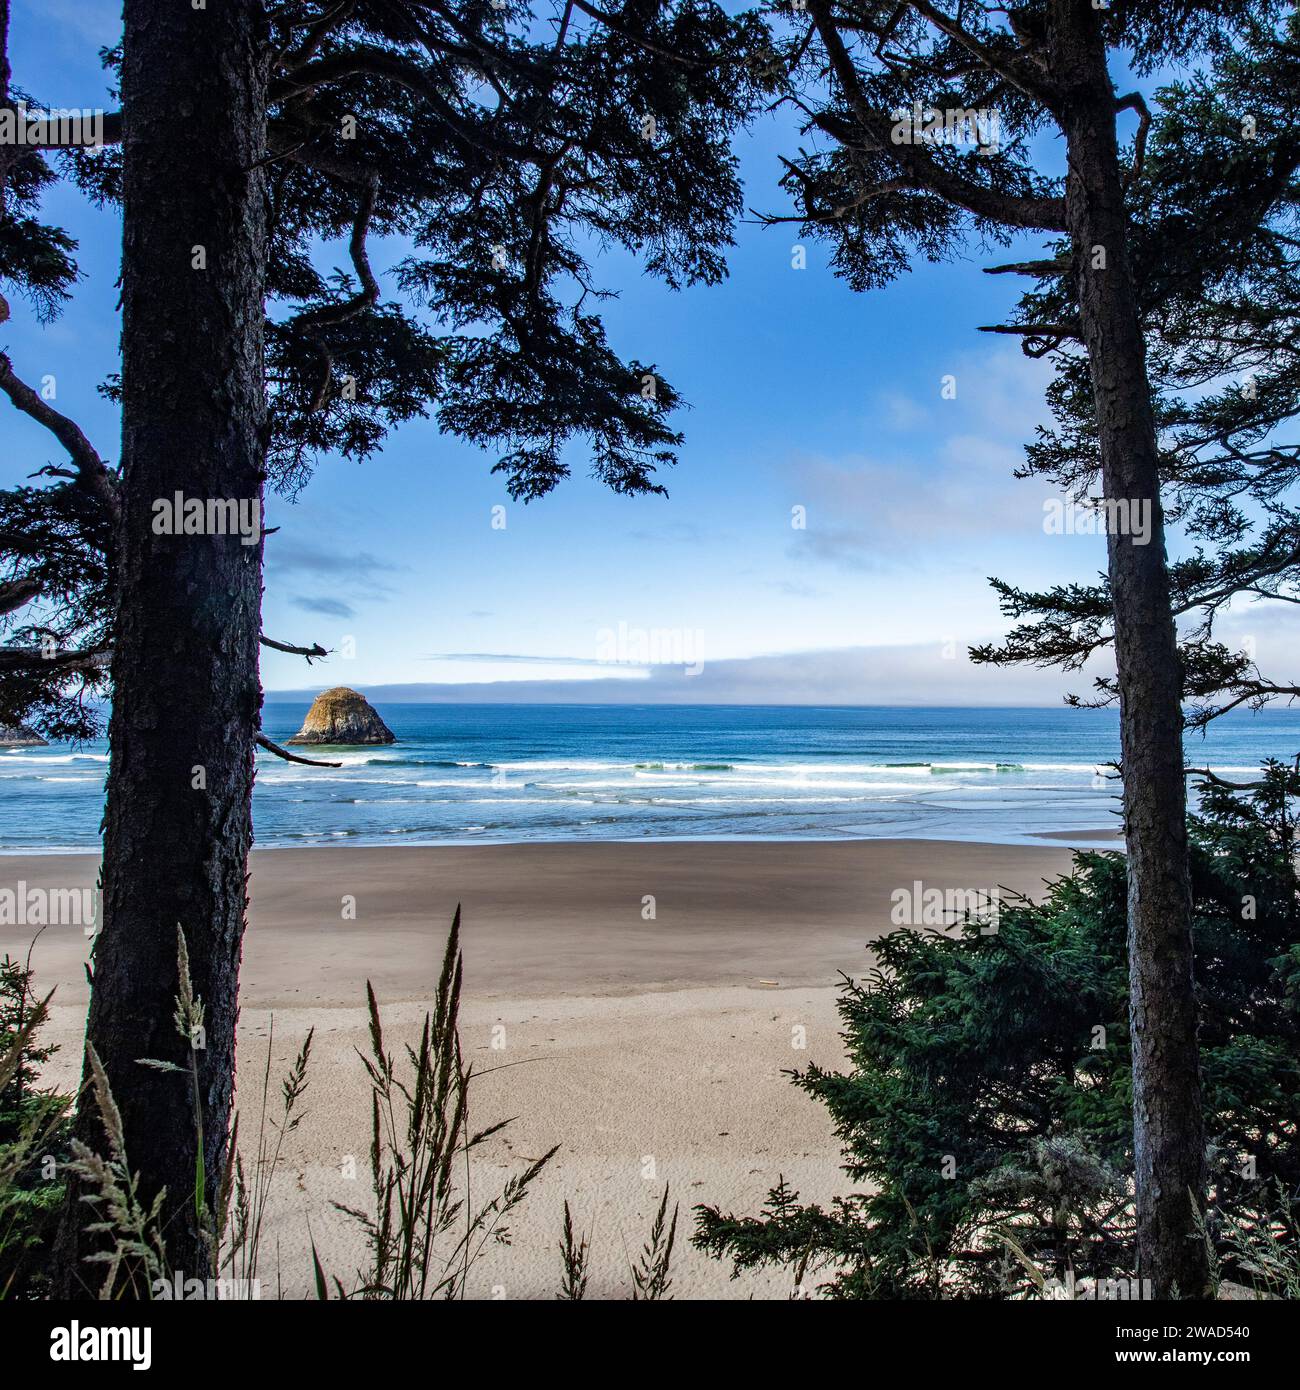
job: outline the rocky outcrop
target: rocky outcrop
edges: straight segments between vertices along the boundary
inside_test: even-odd
[[[33,747],[48,746],[48,741],[26,727],[0,724],[0,747]]]
[[[315,698],[299,733],[289,740],[289,744],[345,745],[391,744],[396,738],[365,698],[354,690],[344,687],[336,687],[321,693]]]

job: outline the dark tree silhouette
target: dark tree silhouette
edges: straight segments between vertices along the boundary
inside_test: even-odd
[[[586,440],[595,476],[620,493],[654,492],[680,438],[667,421],[679,398],[654,364],[620,358],[605,338],[590,254],[603,243],[624,246],[671,285],[718,281],[740,196],[728,136],[758,90],[744,57],[761,29],[702,0],[637,0],[608,11],[580,0],[558,5],[341,0],[265,7],[248,0],[198,10],[127,0],[123,47],[108,58],[121,71],[122,111],[105,117],[106,148],[29,153],[12,168],[0,275],[53,308],[76,276],[68,237],[18,220],[60,161],[92,198],[124,205],[122,373],[103,388],[123,408],[123,462],[114,470],[4,362],[0,390],[53,433],[69,460],[44,470],[55,486],[15,489],[0,499],[0,531],[10,643],[0,651],[0,717],[67,736],[94,730],[89,694],[112,695],[102,915],[88,1030],[122,1109],[128,1152],[148,1198],[165,1186],[168,1253],[176,1268],[202,1274],[211,1251],[195,1201],[197,1142],[185,1087],[139,1058],[175,1059],[176,924],[186,931],[194,989],[207,1009],[199,1076],[209,1197],[226,1167],[255,741],[259,735],[258,641],[313,657],[324,652],[259,636],[262,546],[231,535],[156,535],[151,521],[158,498],[260,501],[265,483],[294,493],[322,451],[365,458],[399,422],[432,410],[445,430],[493,449],[513,497],[539,498],[570,472],[569,443]],[[76,1212],[64,1224],[63,1287],[75,1293],[87,1244]],[[407,246],[387,301],[368,248],[380,236]],[[346,243],[349,270],[322,271],[317,241]],[[83,1109],[82,1135],[98,1140],[97,1119]]]
[[[1230,602],[1244,597],[1300,603],[1300,515],[1292,500],[1300,465],[1293,420],[1300,411],[1300,239],[1300,139],[1291,116],[1292,95],[1300,85],[1300,25],[1293,14],[1281,33],[1263,23],[1207,73],[1163,88],[1140,175],[1130,198],[1137,284],[1153,385],[1167,510],[1185,529],[1195,549],[1169,566],[1174,612],[1185,622],[1180,641],[1188,727],[1199,730],[1226,710],[1300,695],[1294,674],[1262,672],[1252,650],[1224,646],[1215,624]],[[1095,584],[1059,586],[1038,594],[995,580],[1005,613],[1021,623],[1003,643],[974,650],[976,661],[1022,662],[1076,669],[1114,640],[1109,586],[1104,575]],[[1095,417],[1082,358],[1063,350],[1048,394],[1057,424],[1030,447],[1025,474],[1043,476],[1075,499],[1094,493],[1099,469]],[[1048,276],[1022,302],[1022,322],[1051,320],[1069,313],[1061,285]],[[1091,695],[1071,697],[1077,704],[1109,704],[1119,697],[1114,679],[1099,678]]]
[[[1129,884],[1130,965],[1140,1272],[1163,1295],[1202,1296],[1209,1280],[1204,1250],[1192,1237],[1204,1191],[1204,1144],[1192,971],[1179,658],[1166,563],[1156,434],[1133,260],[1129,204],[1142,163],[1149,116],[1140,94],[1117,94],[1107,63],[1117,50],[1141,74],[1169,61],[1219,49],[1270,5],[1165,3],[1092,5],[1088,0],[1039,0],[1002,7],[920,0],[806,0],[791,11],[789,100],[802,114],[809,144],[788,161],[784,185],[798,205],[792,220],[832,243],[834,269],[860,290],[891,281],[918,255],[933,261],[966,248],[971,234],[1005,244],[1023,233],[1059,234],[1065,251],[1049,272],[1060,276],[1068,318],[997,326],[1039,348],[1076,340],[1086,364],[1104,498],[1150,511],[1150,544],[1130,532],[1108,535],[1108,575],[1118,673]],[[1050,132],[1063,140],[1065,177],[1043,164],[1032,141]],[[1140,117],[1134,148],[1121,159],[1116,116],[1129,109]]]

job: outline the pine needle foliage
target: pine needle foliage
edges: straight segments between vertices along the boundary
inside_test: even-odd
[[[694,1245],[740,1269],[770,1266],[821,1271],[825,1296],[850,1299],[1037,1298],[1044,1280],[1134,1277],[1130,1038],[1126,997],[1125,864],[1117,852],[1077,854],[1073,873],[1052,883],[1043,902],[1004,902],[993,934],[973,920],[942,930],[899,929],[874,944],[875,964],[860,980],[845,982],[839,1007],[850,1064],[840,1073],[815,1066],[791,1074],[796,1085],[828,1107],[855,1190],[826,1207],[806,1204],[781,1180],[756,1217],[697,1207]],[[1297,773],[1271,762],[1251,791],[1207,787],[1200,815],[1191,819],[1196,971],[1211,1182],[1207,1230],[1224,1277],[1251,1284],[1251,1274],[1286,1284],[1259,1251],[1293,1252],[1300,1188],[1300,895],[1293,856]],[[1013,1244],[1027,1260],[1007,1259]]]

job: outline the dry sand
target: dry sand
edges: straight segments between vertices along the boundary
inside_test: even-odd
[[[477,1198],[486,1199],[516,1168],[558,1142],[562,1147],[514,1222],[514,1244],[492,1248],[469,1281],[472,1296],[549,1298],[558,1283],[557,1243],[564,1198],[593,1245],[591,1297],[626,1296],[626,1265],[643,1243],[665,1181],[682,1206],[673,1291],[679,1297],[787,1297],[776,1277],[751,1274],[731,1283],[728,1269],[688,1249],[689,1207],[701,1202],[752,1214],[781,1174],[808,1199],[825,1201],[847,1187],[825,1111],[790,1084],[783,1069],[840,1061],[835,982],[870,966],[866,943],[888,930],[892,890],[913,885],[1030,891],[1069,868],[1067,849],[916,841],[664,843],[276,850],[255,852],[243,969],[240,1067],[245,1136],[251,1135],[270,1022],[274,1014],[273,1076],[284,1069],[309,1027],[316,1028],[305,1121],[287,1143],[263,1262],[264,1297],[274,1294],[277,1265],[286,1295],[303,1296],[310,1286],[307,1220],[328,1269],[346,1276],[362,1255],[355,1232],[330,1204],[366,1205],[369,1123],[364,1071],[353,1049],[365,1046],[364,983],[374,982],[391,1044],[412,1038],[432,989],[451,911],[463,903],[466,991],[461,1023],[466,1056],[484,1071],[473,1090],[475,1126],[515,1115],[518,1120],[486,1147],[471,1176]],[[32,951],[38,986],[59,986],[49,1035],[64,1046],[51,1068],[52,1082],[74,1080],[84,1019],[88,941],[77,927],[50,927]],[[0,856],[0,886],[93,886],[98,859],[88,855]],[[25,955],[32,929],[0,925],[0,950]]]

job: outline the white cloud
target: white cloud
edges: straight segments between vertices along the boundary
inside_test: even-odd
[[[825,561],[852,570],[877,570],[937,555],[939,546],[982,544],[1011,535],[1041,535],[1043,499],[1051,493],[1043,481],[1015,479],[1026,444],[1046,417],[1043,393],[1049,369],[1002,346],[986,353],[964,353],[945,367],[957,380],[957,399],[943,401],[936,376],[934,400],[925,404],[891,391],[880,396],[879,415],[867,425],[878,433],[870,451],[835,457],[799,456],[788,463],[792,494],[807,507],[807,530],[797,533],[789,548],[793,557]],[[906,436],[914,433],[919,421],[944,424],[949,428],[924,461],[907,457]]]

